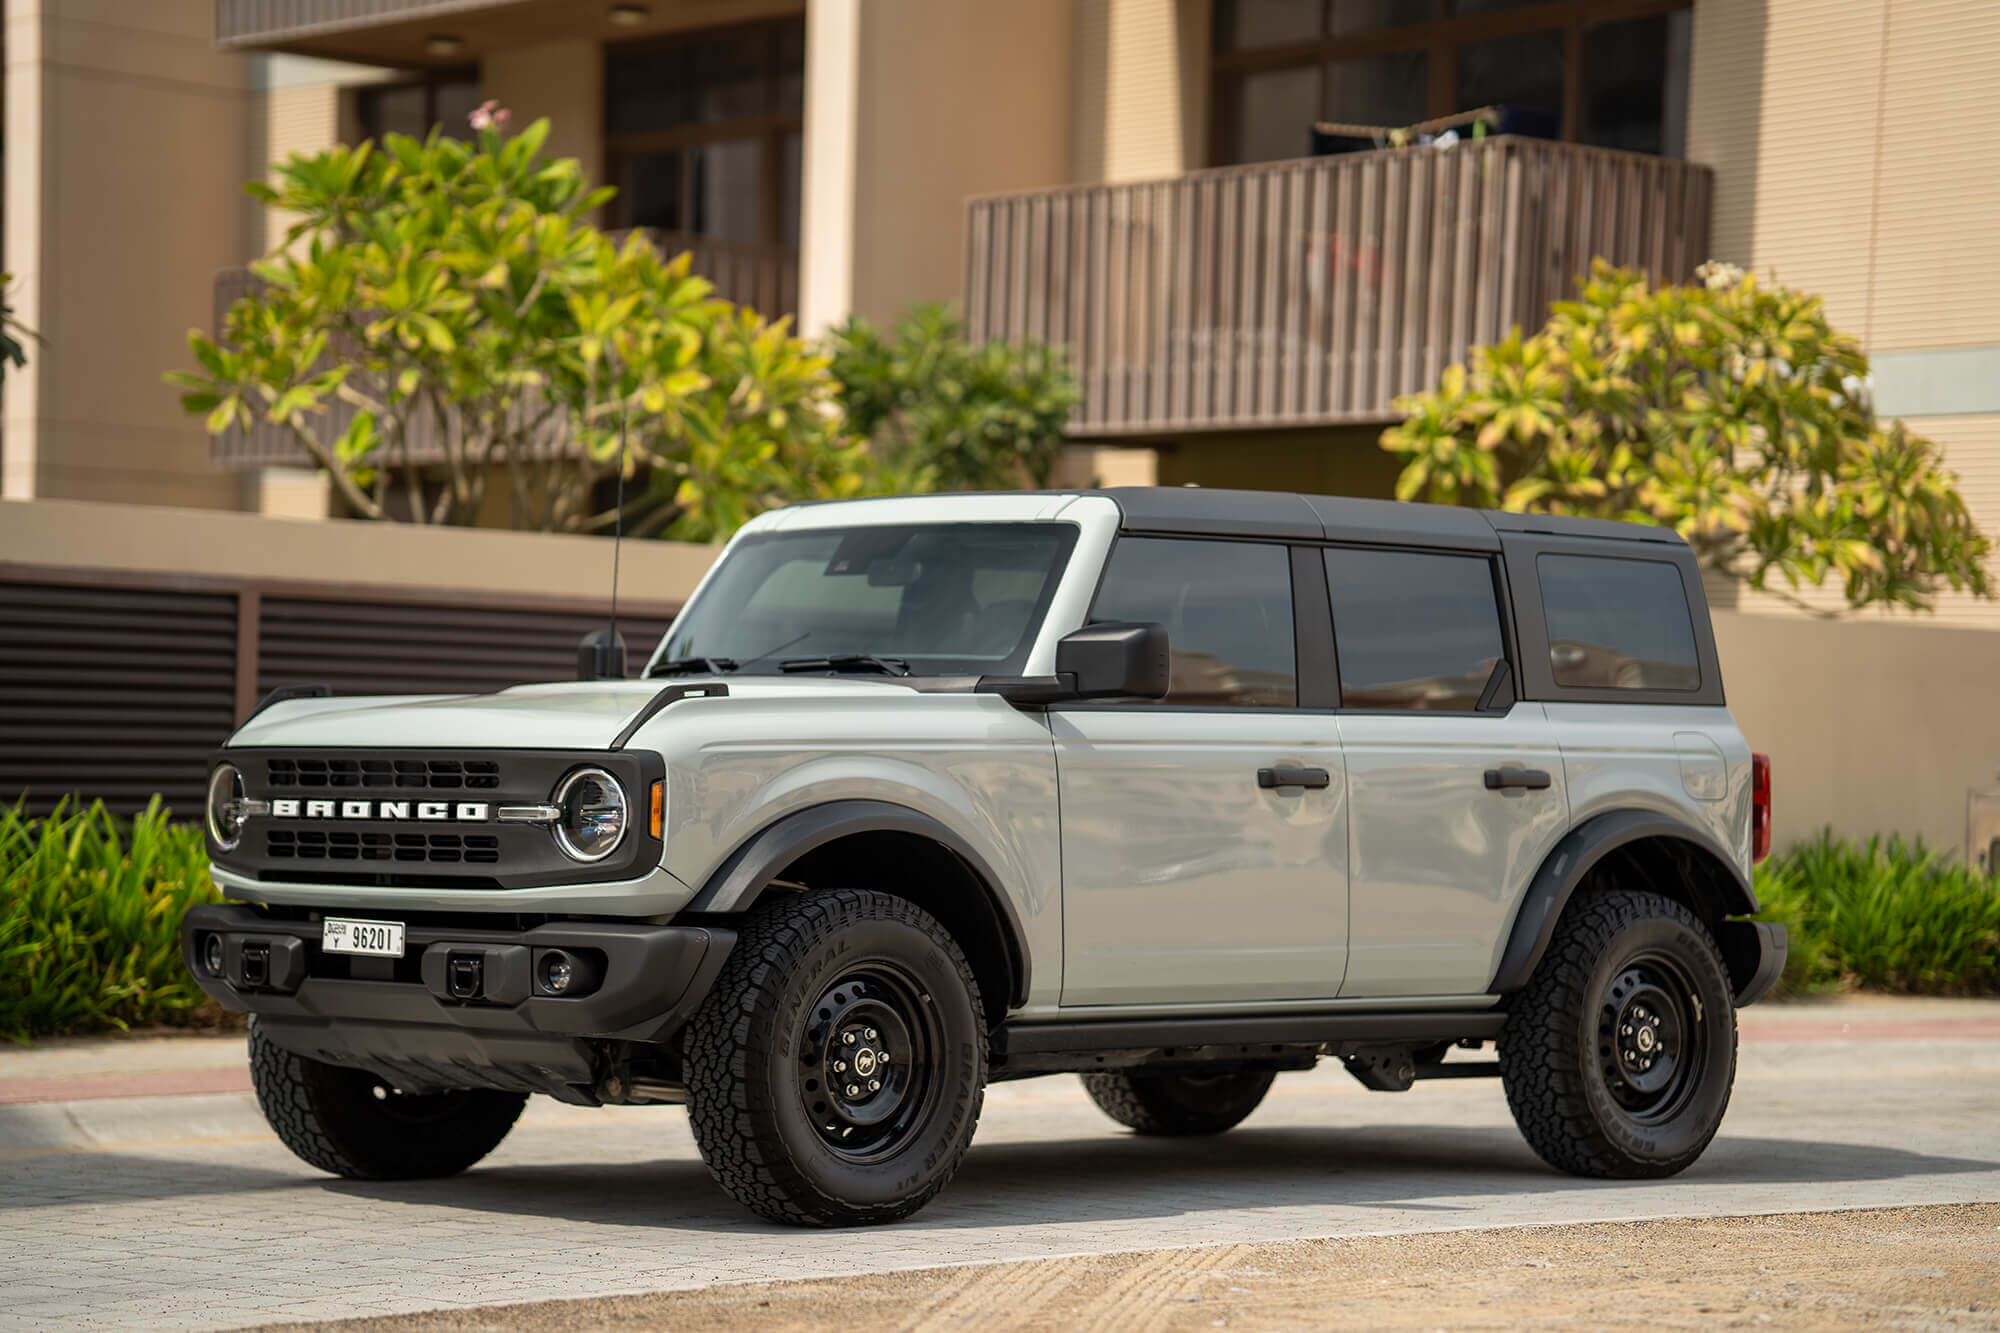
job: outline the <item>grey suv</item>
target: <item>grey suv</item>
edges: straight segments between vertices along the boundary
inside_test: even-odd
[[[1749,870],[1769,839],[1769,774],[1730,718],[1694,556],[1671,532],[1620,524],[1285,494],[1138,489],[873,500],[788,508],[758,518],[730,543],[637,679],[591,679],[462,697],[336,698],[312,685],[277,691],[214,758],[207,818],[214,877],[229,903],[192,910],[182,929],[187,966],[211,996],[252,1016],[253,1081],[273,1128],[306,1162],[351,1178],[433,1177],[466,1169],[501,1142],[532,1092],[575,1104],[686,1103],[702,1154],[724,1189],[764,1217],[805,1224],[875,1223],[909,1216],[946,1185],[973,1136],[987,1081],[1075,1071],[1110,1117],[1145,1135],[1213,1135],[1248,1116],[1279,1073],[1337,1057],[1368,1088],[1401,1092],[1430,1077],[1496,1074],[1528,1143],[1553,1166],[1592,1177],[1666,1176],[1694,1162],[1719,1127],[1734,1079],[1737,1008],[1765,992],[1784,962],[1783,929],[1757,923]]]

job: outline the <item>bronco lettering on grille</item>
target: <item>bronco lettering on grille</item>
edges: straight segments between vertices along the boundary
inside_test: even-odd
[[[491,818],[491,805],[485,802],[431,802],[344,800],[307,800],[281,798],[270,801],[270,816],[275,819],[347,820],[453,822],[488,822]]]

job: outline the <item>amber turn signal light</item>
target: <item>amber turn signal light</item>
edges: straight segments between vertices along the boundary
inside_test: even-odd
[[[656,780],[651,786],[649,814],[649,830],[652,838],[659,839],[663,837],[664,808],[664,780]]]

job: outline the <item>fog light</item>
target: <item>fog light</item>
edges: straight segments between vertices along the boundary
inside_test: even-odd
[[[591,949],[572,950],[561,948],[548,948],[535,951],[532,971],[535,993],[542,996],[573,998],[590,995],[597,991],[603,980],[605,964],[602,955]]]
[[[210,975],[219,978],[224,975],[224,960],[225,954],[223,937],[217,934],[209,934],[204,937],[202,948],[202,959],[205,968]]]
[[[576,978],[577,970],[574,961],[569,955],[557,950],[550,950],[543,955],[541,967],[541,980],[543,989],[553,996],[567,993]]]

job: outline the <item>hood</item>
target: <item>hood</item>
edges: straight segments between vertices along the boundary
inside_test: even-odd
[[[519,686],[484,695],[338,697],[290,700],[275,704],[246,723],[229,742],[232,748],[284,746],[307,748],[437,749],[468,748],[605,749],[648,702],[666,688],[722,679],[733,698],[879,695],[886,691],[914,695],[915,689],[892,678],[800,676],[678,677],[671,680],[560,683]]]

